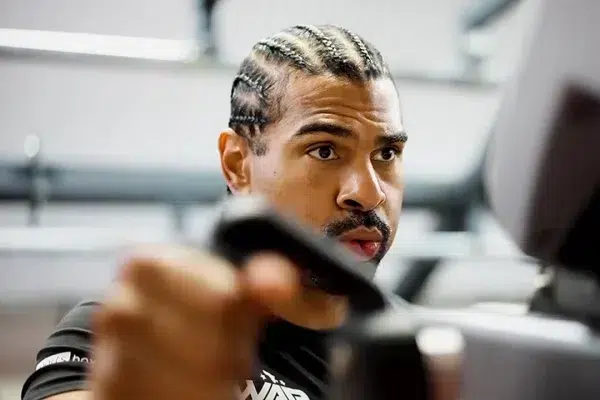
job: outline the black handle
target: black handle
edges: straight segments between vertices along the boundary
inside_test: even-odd
[[[210,248],[236,265],[240,265],[246,257],[260,251],[273,251],[283,255],[299,266],[313,270],[316,274],[336,283],[340,292],[347,294],[350,301],[352,315],[345,325],[331,338],[333,380],[328,397],[333,400],[385,400],[410,395],[406,398],[422,400],[427,398],[427,386],[424,364],[415,339],[415,330],[413,319],[408,310],[392,309],[383,294],[371,281],[370,272],[365,271],[365,263],[358,263],[340,246],[333,240],[318,237],[307,229],[276,213],[264,202],[257,198],[245,196],[228,199],[223,205],[220,217],[211,236]]]
[[[353,312],[362,313],[385,309],[387,302],[383,294],[370,280],[375,267],[356,262],[340,245],[331,239],[318,237],[309,230],[276,213],[261,199],[248,196],[241,196],[224,201],[220,216],[212,234],[210,248],[238,266],[246,257],[261,251],[274,251],[286,257],[299,266],[310,270],[336,285],[336,291],[348,295]]]

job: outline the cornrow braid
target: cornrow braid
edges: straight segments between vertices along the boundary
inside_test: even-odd
[[[249,142],[250,149],[257,155],[265,154],[268,148],[262,134],[266,126],[279,120],[287,108],[284,99],[288,80],[294,71],[309,75],[319,75],[326,74],[357,82],[364,82],[370,79],[391,78],[386,64],[374,46],[357,35],[344,28],[328,25],[321,26],[297,25],[280,32],[255,44],[249,56],[243,61],[237,74],[234,79],[231,91],[229,127]]]
[[[391,75],[387,64],[384,60],[381,54],[376,47],[369,43],[363,41],[369,52],[373,55],[375,60],[377,60],[376,70],[375,72],[375,76],[387,76],[391,78]]]
[[[231,97],[238,83],[242,82],[255,91],[257,95],[262,99],[260,100],[266,100],[265,88],[259,81],[252,78],[245,73],[239,73],[234,79],[232,86],[231,93]]]
[[[230,124],[243,124],[258,125],[262,125],[266,122],[266,118],[262,117],[263,116],[249,115],[235,115],[230,117],[229,125]]]
[[[340,53],[339,49],[337,48],[331,39],[326,36],[323,32],[316,27],[308,25],[297,25],[292,28],[303,31],[310,35],[323,44],[330,57],[340,62],[344,62],[344,59]]]
[[[360,55],[365,65],[367,76],[370,77],[374,73],[376,73],[376,66],[374,61],[370,53],[362,39],[357,35],[343,27],[337,27],[353,44]]]
[[[265,117],[260,115],[250,115],[239,114],[235,115],[232,115],[229,120],[229,126],[236,131],[236,133],[245,138],[248,142],[250,148],[253,153],[260,156],[265,154],[267,149],[264,140],[260,136],[261,129],[267,121]]]
[[[341,51],[335,43],[333,39],[329,37],[317,27],[308,25],[295,25],[292,29],[304,32],[313,38],[323,46],[321,51],[325,56],[323,60],[322,60],[326,65],[334,74],[345,75],[353,79],[360,79],[361,75],[357,66],[350,62],[347,57],[343,56]]]
[[[280,39],[265,39],[258,42],[255,46],[256,48],[270,51],[275,55],[279,55],[284,60],[289,61],[297,67],[298,69],[313,73],[316,72],[314,67],[293,44],[289,44]]]

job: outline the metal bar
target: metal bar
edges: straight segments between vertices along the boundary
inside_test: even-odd
[[[0,254],[10,254],[14,256],[19,253],[33,254],[69,254],[82,253],[89,254],[93,253],[98,254],[113,252],[133,244],[152,244],[169,243],[176,239],[175,235],[160,231],[151,231],[147,229],[127,229],[76,227],[6,227],[0,229]]]
[[[37,176],[41,175],[45,176],[45,200],[49,202],[89,202],[138,203],[192,204],[213,203],[220,200],[225,194],[226,186],[219,171],[200,171],[131,168],[127,169],[65,166],[54,164],[47,164],[37,167]],[[430,183],[421,181],[412,181],[409,175],[404,200],[405,207],[422,207],[441,211],[468,205],[479,189],[479,181],[470,176],[459,182]],[[9,201],[28,200],[32,198],[32,192],[30,164],[0,163],[0,201]]]
[[[411,303],[414,302],[429,278],[443,259],[441,258],[426,259],[414,260],[413,263],[395,289],[395,294],[396,294],[406,301]]]
[[[129,169],[82,167],[72,167],[53,165],[38,166],[38,174],[43,174],[46,178],[47,190],[46,197],[47,201],[102,202],[142,202],[171,204],[176,203],[211,203],[217,201],[224,195],[225,185],[219,173],[215,172],[201,172],[185,170]],[[0,201],[27,200],[31,198],[31,177],[29,164],[18,164],[0,163]]]
[[[463,27],[467,30],[482,28],[491,23],[494,19],[498,18],[506,12],[512,6],[519,2],[521,0],[476,0],[472,6],[468,8],[463,18]]]

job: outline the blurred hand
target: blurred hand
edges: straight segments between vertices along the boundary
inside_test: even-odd
[[[461,354],[439,354],[437,355],[425,355],[425,359],[429,375],[433,400],[459,400],[461,397]]]
[[[287,261],[272,255],[257,256],[241,269],[235,268],[224,260],[201,251],[178,248],[157,248],[130,259],[123,267],[122,272],[96,319],[95,361],[92,370],[92,383],[93,397],[98,400],[141,399],[191,399],[232,400],[235,384],[249,378],[258,335],[272,305],[293,300],[300,286],[296,269]]]

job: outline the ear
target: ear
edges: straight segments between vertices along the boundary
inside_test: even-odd
[[[250,178],[249,157],[251,153],[246,139],[236,133],[232,129],[228,129],[220,133],[218,143],[222,172],[228,186],[233,194],[241,193],[245,194],[250,192]]]

